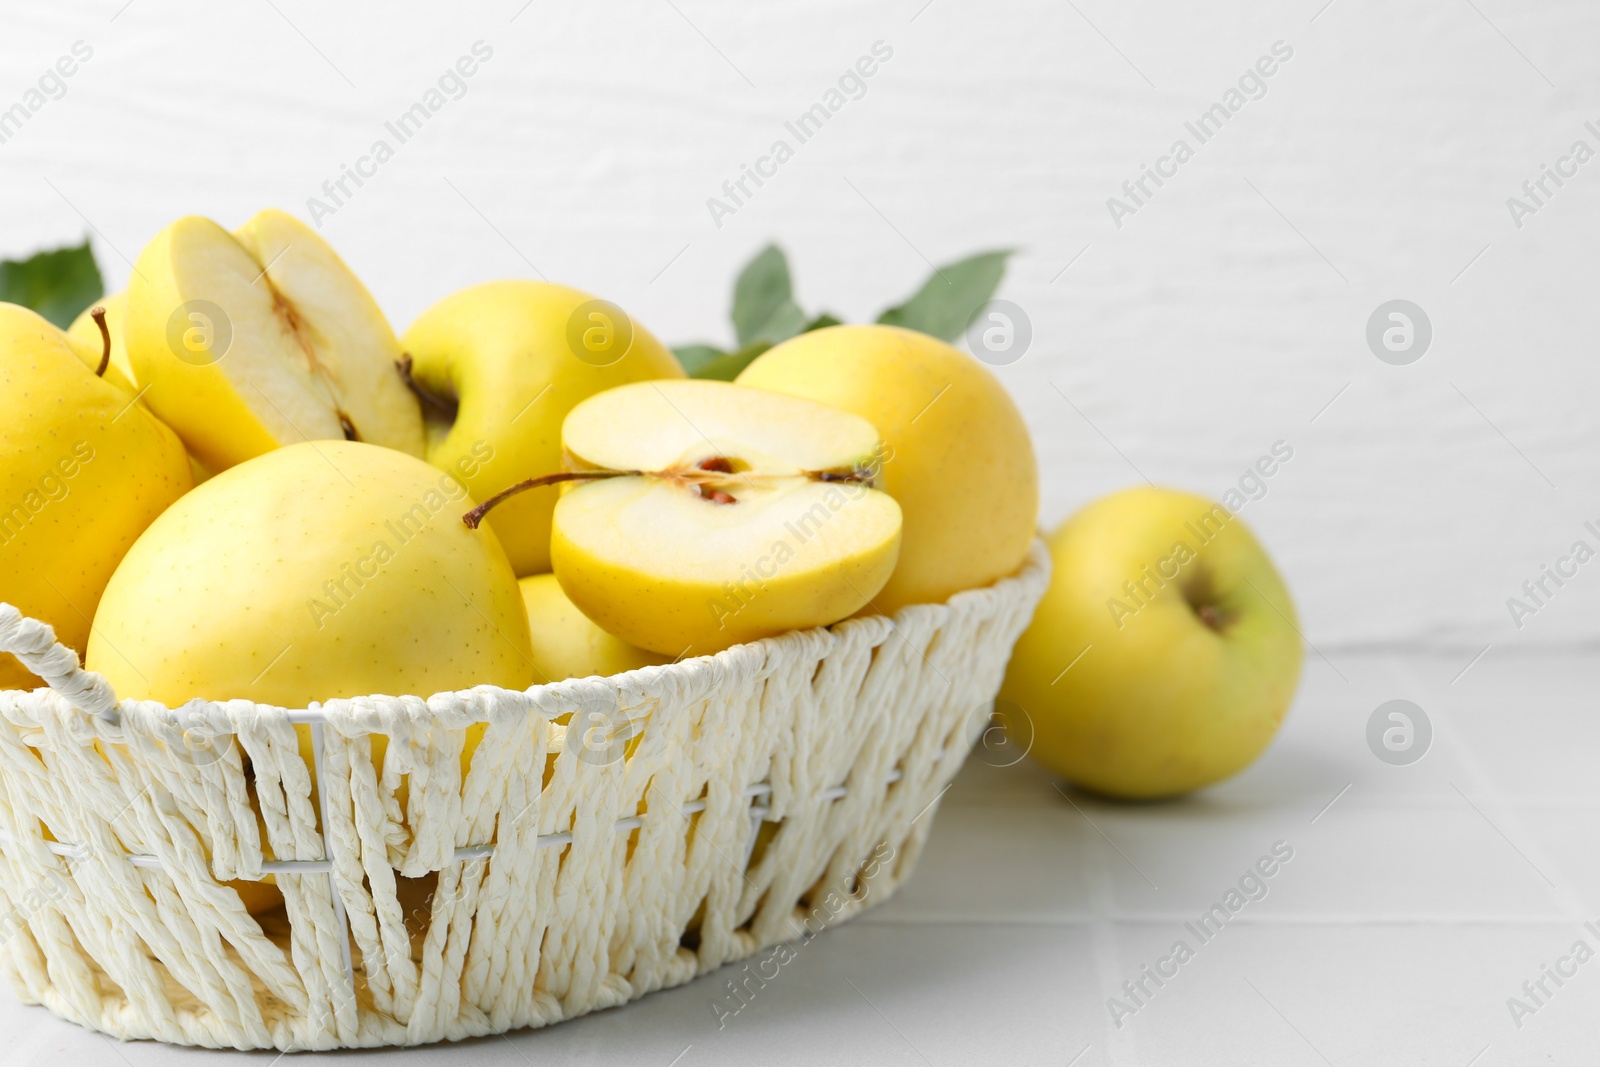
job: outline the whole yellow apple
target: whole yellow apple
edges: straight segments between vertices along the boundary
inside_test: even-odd
[[[128,357],[125,342],[126,316],[126,292],[105,295],[95,306],[84,310],[69,327],[67,332],[85,351],[100,351],[103,339],[93,314],[97,308],[103,311],[110,345],[110,365],[123,375],[136,389],[139,385],[136,373]],[[208,479],[212,473],[191,454],[189,460],[192,482],[197,485]]]
[[[536,681],[549,682],[594,676],[607,677],[648,666],[670,662],[671,657],[636,647],[607,632],[582,613],[563,592],[554,573],[528,576],[519,581],[527,613]]]
[[[1013,654],[1000,697],[1014,704],[1033,726],[1032,756],[1044,766],[1086,789],[1116,797],[1146,799],[1182,794],[1230,776],[1250,764],[1271,741],[1295,694],[1303,653],[1291,596],[1266,553],[1243,522],[1220,505],[1190,493],[1142,487],[1113,494],[1082,509],[1048,539],[1053,565],[1051,585]]]
[[[125,342],[126,312],[126,292],[119,292],[105,296],[93,306],[84,310],[68,328],[67,332],[80,346],[83,351],[101,352],[103,339],[93,313],[97,308],[103,311],[110,343],[110,365],[115,368],[131,383],[137,386],[137,376],[128,358]]]
[[[104,353],[101,343],[81,344],[30,310],[0,302],[0,599],[54,627],[58,640],[83,654],[101,595],[119,561],[153,520],[191,487],[188,465],[178,438],[137,401],[131,383],[112,365],[100,377],[96,373]],[[39,681],[10,656],[0,656],[0,688],[31,687]]]
[[[888,614],[908,604],[942,602],[957,591],[989,584],[1019,569],[1035,534],[1038,503],[1037,468],[1029,434],[1016,406],[998,380],[980,362],[935,338],[908,329],[879,325],[847,325],[808,332],[776,346],[758,358],[736,378],[737,383],[806,398],[858,415],[875,427],[886,445],[880,486],[901,505],[904,525],[899,561],[887,585],[873,599],[869,609]]]
[[[482,500],[526,478],[561,470],[561,425],[566,416],[581,400],[606,389],[636,381],[685,377],[673,353],[619,309],[572,288],[543,282],[509,280],[479,284],[448,296],[425,311],[401,337],[414,384],[423,395],[428,423],[428,461],[460,478],[475,498]],[[550,571],[550,521],[559,492],[541,487],[506,502],[488,517],[519,576]]]
[[[423,695],[487,683],[520,690],[532,682],[532,664],[521,594],[497,539],[465,528],[459,519],[472,502],[455,479],[397,450],[336,440],[291,445],[223,471],[167,510],[137,541],[107,586],[89,645],[88,666],[106,676],[120,696],[162,701],[173,708],[191,699],[246,699],[293,709],[332,698],[378,694]]]

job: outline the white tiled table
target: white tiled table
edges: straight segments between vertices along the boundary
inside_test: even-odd
[[[1505,1003],[1580,938],[1600,949],[1581,921],[1599,918],[1600,716],[1600,656],[1505,656],[1493,650],[1453,681],[1472,656],[1310,655],[1300,698],[1278,741],[1255,768],[1184,803],[1124,807],[1061,791],[1030,763],[1002,769],[971,761],[945,799],[919,871],[894,902],[819,937],[719,1030],[710,1002],[722,993],[724,974],[559,1027],[403,1053],[407,1065],[627,1064],[648,1067],[761,1064],[1016,1065],[1453,1064],[1600,1063],[1600,957],[1588,962],[1517,1028]],[[176,1065],[245,1062],[245,1056],[111,1042],[0,995],[1,1063]],[[1396,696],[1418,702],[1434,723],[1432,748],[1420,762],[1400,768],[1382,763],[1366,748],[1365,722],[1377,704]],[[1295,852],[1267,883],[1268,891],[1204,946],[1186,928],[1280,839]],[[1106,1000],[1182,937],[1196,952],[1120,1029],[1113,1026]],[[345,1053],[346,1061],[396,1053]]]

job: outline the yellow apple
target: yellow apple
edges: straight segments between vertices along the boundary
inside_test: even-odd
[[[519,582],[527,613],[536,681],[547,682],[594,676],[607,677],[648,666],[670,662],[671,657],[632,646],[604,630],[578,610],[562,590],[554,573],[524,577]]]
[[[399,345],[380,309],[360,281],[316,233],[281,211],[260,212],[233,235],[208,219],[191,216],[178,220],[155,237],[139,256],[127,293],[126,340],[129,361],[152,409],[178,433],[191,453],[215,472],[288,444],[309,440],[350,440],[382,445],[421,457],[425,443],[420,406],[396,368]]]
[[[103,310],[110,342],[110,365],[118,370],[128,382],[137,386],[137,376],[128,359],[125,342],[126,308],[126,293],[120,292],[105,296],[94,305],[84,310],[69,327],[67,332],[79,345],[81,351],[100,352],[103,346],[103,339],[93,314],[96,308]]]
[[[526,618],[517,585],[497,539],[464,528],[459,517],[472,503],[455,479],[397,451],[343,441],[292,445],[222,472],[167,510],[133,546],[107,588],[89,647],[89,665],[107,677],[119,695],[179,705],[191,699],[243,699],[290,708],[333,698],[387,693],[424,695],[486,683],[520,690],[533,681]]]
[[[1302,661],[1302,644],[1289,592],[1266,553],[1241,519],[1203,497],[1165,489],[1137,488],[1111,495],[1082,509],[1048,539],[1054,567],[1050,587],[1014,652],[1001,693],[1033,725],[1032,757],[1085,789],[1123,798],[1159,798],[1188,792],[1232,775],[1252,762],[1271,741],[1294,696]]]
[[[450,295],[424,312],[401,338],[413,380],[424,396],[429,425],[428,461],[462,479],[472,495],[480,501],[531,475],[561,470],[561,422],[579,401],[613,386],[650,379],[682,378],[685,374],[673,354],[642,327],[619,310],[572,288],[541,282],[510,279],[477,285]],[[544,487],[505,502],[489,519],[520,576],[550,571],[550,518],[559,493]]]
[[[904,517],[903,541],[896,571],[869,607],[887,615],[908,604],[941,602],[960,590],[987,585],[1019,569],[1035,534],[1038,502],[1037,470],[1030,438],[1017,408],[997,379],[979,361],[932,337],[896,326],[834,326],[800,335],[765,352],[735,379],[739,384],[786,393],[836,407],[869,421],[882,436],[886,448],[881,487],[900,504]]]
[[[113,366],[97,377],[104,347],[79,343],[30,310],[0,302],[0,599],[54,627],[58,640],[83,654],[100,597],[119,561],[152,521],[191,487],[182,446],[174,434],[135,399],[131,383]],[[39,681],[10,656],[0,656],[0,688],[33,687]]]
[[[598,394],[575,407],[563,423],[562,438],[573,472],[553,514],[551,552],[556,576],[569,599],[596,624],[629,644],[668,656],[711,654],[737,643],[837,621],[860,609],[881,587],[893,569],[900,538],[900,509],[891,498],[873,488],[882,445],[871,425],[852,415],[800,399],[717,381],[670,380],[629,384]]]
[[[128,358],[125,342],[126,314],[126,293],[120,292],[106,296],[93,307],[87,309],[77,317],[67,331],[79,343],[83,350],[100,350],[103,339],[93,314],[97,307],[103,311],[110,343],[110,364],[137,388],[139,384],[134,370]],[[190,454],[189,463],[193,484],[197,485],[209,478],[212,473],[197,459]]]

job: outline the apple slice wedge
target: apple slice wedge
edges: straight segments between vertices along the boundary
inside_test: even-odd
[[[626,384],[581,401],[566,417],[561,434],[570,472],[534,482],[566,481],[552,521],[551,555],[556,578],[574,604],[604,629],[633,645],[667,655],[706,655],[738,643],[845,619],[870,601],[892,574],[900,545],[901,509],[888,495],[874,488],[884,456],[877,430],[861,418],[802,399],[715,381],[665,380]],[[488,502],[467,517],[470,526],[493,504]]]
[[[190,215],[168,226],[141,252],[128,288],[126,347],[149,406],[179,434],[191,453],[216,472],[282,446],[304,440],[355,440],[386,446],[420,457],[425,443],[420,406],[395,367],[401,351],[391,328],[363,284],[315,232],[282,211],[262,211],[232,235],[211,220]]]

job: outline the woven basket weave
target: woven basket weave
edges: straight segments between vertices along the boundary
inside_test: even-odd
[[[1020,574],[950,600],[735,647],[712,657],[515,692],[487,686],[438,696],[336,700],[297,712],[241,701],[165,706],[121,701],[42,625],[0,604],[0,652],[14,653],[51,688],[0,693],[0,964],[21,998],[112,1036],[216,1047],[299,1049],[418,1044],[544,1025],[631,1000],[839,921],[887,898],[914,866],[937,803],[986,717],[1011,650],[1048,583],[1048,557],[1037,542]],[[275,874],[285,907],[256,918],[224,882]],[[472,723],[488,724],[463,779],[460,757]],[[314,766],[300,757],[296,724],[311,724]],[[375,766],[366,737],[388,734],[387,756]]]

